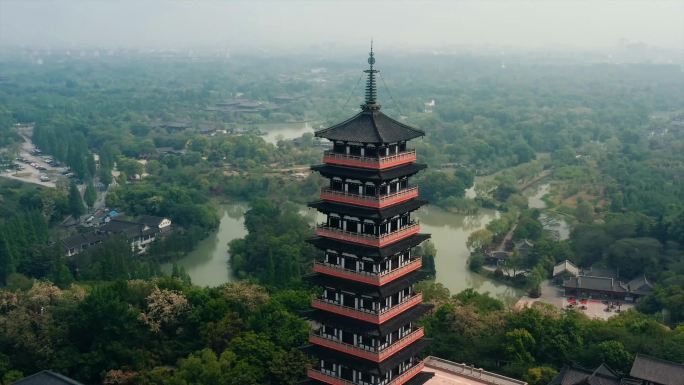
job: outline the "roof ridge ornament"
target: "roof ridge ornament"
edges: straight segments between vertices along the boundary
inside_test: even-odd
[[[377,88],[375,74],[379,72],[378,70],[374,69],[375,59],[373,49],[373,41],[371,38],[371,47],[368,60],[369,68],[363,72],[368,74],[366,85],[365,100],[365,104],[361,106],[362,110],[367,111],[376,111],[380,109],[380,106],[377,102]]]

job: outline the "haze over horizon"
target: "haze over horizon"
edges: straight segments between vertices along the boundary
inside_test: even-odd
[[[540,50],[557,49],[580,50],[599,50],[632,43],[679,51],[684,50],[684,1],[516,1],[400,2],[378,1],[369,2],[257,1],[215,1],[187,2],[154,0],[142,1],[56,1],[40,0],[30,1],[2,0],[0,4],[0,45],[45,48],[219,49],[238,50],[253,49],[257,50],[350,49],[366,48],[371,36],[387,50],[409,50],[463,47],[495,47]]]

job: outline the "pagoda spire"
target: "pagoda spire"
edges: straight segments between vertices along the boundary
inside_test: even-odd
[[[371,39],[371,47],[368,60],[369,69],[363,71],[368,74],[366,85],[365,104],[360,107],[364,110],[379,110],[380,106],[377,102],[377,90],[376,79],[375,74],[379,72],[378,70],[374,69],[375,60],[374,56],[373,47],[373,42]]]

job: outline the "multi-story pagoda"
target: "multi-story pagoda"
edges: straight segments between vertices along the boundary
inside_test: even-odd
[[[375,58],[371,48],[367,71],[366,100],[358,114],[344,122],[316,132],[316,136],[330,140],[334,146],[324,154],[323,164],[311,167],[329,180],[327,186],[321,190],[320,200],[308,204],[326,216],[325,223],[318,225],[311,243],[324,252],[322,259],[315,261],[310,280],[322,288],[322,294],[312,301],[312,309],[309,314],[315,325],[306,350],[319,360],[308,372],[309,383],[322,384],[398,385],[422,383],[422,363],[417,355],[427,345],[423,331],[414,321],[431,308],[422,302],[422,295],[414,291],[414,284],[425,276],[420,256],[414,255],[412,249],[428,238],[428,234],[419,234],[419,225],[411,214],[427,202],[418,199],[418,188],[409,184],[409,178],[427,166],[416,163],[416,151],[406,147],[409,140],[423,136],[424,132],[397,121],[383,114],[377,101]]]

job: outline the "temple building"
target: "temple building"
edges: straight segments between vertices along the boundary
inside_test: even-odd
[[[310,281],[321,288],[319,296],[312,301],[312,308],[307,315],[314,325],[306,351],[317,358],[317,364],[308,371],[308,384],[335,384],[383,385],[422,384],[434,374],[422,371],[425,365],[418,354],[427,344],[423,329],[417,326],[415,320],[428,311],[432,305],[423,304],[422,295],[414,290],[414,284],[425,277],[420,257],[412,249],[430,237],[422,233],[412,213],[427,202],[419,199],[418,188],[410,184],[410,178],[427,166],[416,162],[416,152],[407,146],[409,141],[423,136],[424,132],[392,119],[381,112],[377,99],[375,59],[371,48],[364,102],[358,115],[336,125],[316,132],[314,136],[332,141],[332,149],[324,153],[323,164],[311,167],[327,179],[327,184],[321,191],[320,200],[308,204],[325,216],[325,222],[316,226],[316,237],[309,241],[323,252],[320,260],[315,261]]]

